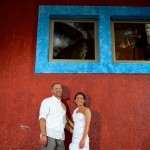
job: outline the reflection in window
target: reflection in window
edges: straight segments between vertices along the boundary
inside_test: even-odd
[[[118,21],[114,22],[113,23],[113,49],[114,47],[115,60],[129,60],[146,61],[150,61],[150,22],[128,22]]]
[[[59,60],[63,61],[66,60],[66,61],[71,60],[80,60],[78,61],[85,60],[90,60],[97,61],[98,53],[97,52],[98,47],[97,46],[97,23],[96,19],[52,19],[51,22],[50,42],[49,53],[49,59],[50,61]]]

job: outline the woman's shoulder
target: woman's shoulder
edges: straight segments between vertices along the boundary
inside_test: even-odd
[[[85,114],[85,115],[90,113],[91,115],[91,111],[90,108],[86,107],[85,108],[83,113]]]
[[[90,108],[86,107],[85,108],[84,110],[86,111],[90,111]]]

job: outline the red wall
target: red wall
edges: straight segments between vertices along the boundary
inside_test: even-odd
[[[92,119],[90,131],[90,141],[91,150],[149,150],[150,148],[150,96],[150,75],[108,74],[34,74],[35,64],[36,40],[38,9],[38,5],[99,5],[138,6],[150,6],[150,1],[146,0],[126,0],[122,1],[118,0],[102,0],[104,1],[89,0],[76,2],[72,0],[63,1],[55,0],[56,1],[44,0],[0,0],[0,80],[0,150],[40,150],[39,140],[39,136],[38,113],[41,101],[50,95],[50,85],[54,82],[59,82],[63,84],[65,93],[63,102],[67,105],[69,115],[73,112],[75,105],[73,98],[75,93],[79,91],[85,92],[88,98],[87,102],[92,111]],[[66,147],[68,147],[71,135],[66,131]]]

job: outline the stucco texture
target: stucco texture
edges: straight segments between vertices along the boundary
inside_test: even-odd
[[[115,5],[150,6],[150,2],[146,0],[138,1],[103,1],[99,2],[90,0],[81,2],[67,1],[61,1],[57,0],[53,1],[33,0],[26,0],[22,1],[18,0],[8,0],[4,1],[0,1],[0,81],[0,150],[40,150],[39,137],[39,132],[38,116],[40,104],[43,99],[51,95],[50,85],[55,82],[60,82],[63,86],[64,91],[63,100],[67,107],[67,113],[70,117],[76,106],[73,99],[76,92],[81,91],[85,93],[87,98],[87,106],[89,106],[92,112],[92,119],[89,136],[90,136],[90,150],[149,150],[150,148],[150,96],[150,75],[146,74],[87,74],[35,74],[35,67],[36,43],[38,15],[38,6],[41,5]],[[68,145],[71,139],[71,135],[66,130],[66,150],[68,150]]]

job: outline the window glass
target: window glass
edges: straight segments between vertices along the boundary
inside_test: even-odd
[[[87,61],[85,60],[92,61],[98,61],[98,51],[97,38],[98,34],[97,23],[96,19],[51,19],[50,24],[51,29],[50,30],[50,34],[49,57],[49,61]]]
[[[136,61],[150,61],[150,22],[140,21],[141,22],[123,21],[113,21],[112,26],[113,24],[113,48],[114,54],[113,58],[117,61],[117,60]]]

